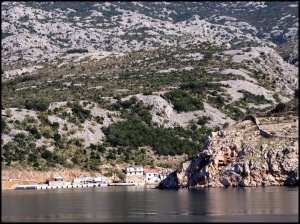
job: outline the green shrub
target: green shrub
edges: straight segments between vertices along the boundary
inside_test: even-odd
[[[27,99],[25,102],[25,108],[31,110],[46,111],[48,108],[50,104],[50,102],[48,101],[43,99],[39,100],[31,100]]]
[[[82,106],[77,103],[75,103],[71,105],[71,109],[73,114],[80,119],[81,123],[83,123],[85,119],[91,119],[92,115],[91,117],[91,111],[89,110],[84,109]]]
[[[45,150],[41,155],[42,158],[50,161],[52,160],[53,156],[52,152],[48,150]]]
[[[67,50],[66,53],[70,54],[75,53],[88,53],[88,50],[86,49],[69,49],[71,50]]]
[[[204,127],[200,129],[194,130],[186,130],[182,128],[178,127],[174,129],[166,129],[161,127],[157,128],[150,126],[148,126],[138,118],[131,118],[129,117],[126,121],[114,123],[107,127],[101,127],[107,139],[106,140],[111,146],[116,147],[129,147],[134,149],[138,149],[138,147],[147,146],[151,146],[158,154],[165,155],[174,155],[186,153],[186,154],[190,155],[194,153],[203,146],[208,135],[210,134],[211,130],[207,129]],[[192,137],[193,141],[188,140]]]
[[[221,108],[225,105],[225,100],[222,96],[218,95],[215,97],[209,97],[209,101],[214,105],[216,105],[216,108],[220,109]]]
[[[278,93],[274,93],[273,96],[273,98],[277,101],[275,102],[280,102],[281,101],[279,97],[279,94]]]
[[[54,122],[51,124],[52,128],[55,128],[53,129],[58,130],[60,125],[59,124],[58,122]]]
[[[35,154],[30,154],[28,157],[28,162],[31,163],[35,164],[38,163],[38,156]]]
[[[28,125],[26,128],[27,132],[28,130],[33,136],[34,134],[35,139],[40,139],[41,138],[41,134],[37,128],[36,126]]]
[[[227,128],[229,125],[228,121],[227,123],[226,121],[223,125],[223,128]]]
[[[226,114],[232,119],[236,121],[237,121],[243,118],[244,114],[240,109],[230,104],[229,104],[225,106]]]
[[[202,116],[204,117],[199,118],[197,124],[200,125],[204,125],[209,122],[210,118],[211,117],[206,116]]]
[[[2,118],[1,119],[1,128],[2,134],[4,132],[7,126],[7,125],[6,121]]]
[[[174,109],[178,111],[179,112],[185,112],[197,110],[204,110],[204,103],[199,100],[192,97],[189,93],[185,91],[180,89],[176,89],[168,92],[164,95],[173,103],[174,107]]]
[[[237,91],[243,93],[243,96],[242,101],[248,102],[249,103],[253,103],[257,105],[270,103],[274,103],[273,102],[272,100],[268,100],[263,96],[265,95],[256,95],[249,92],[245,90],[239,90]],[[275,94],[274,93],[273,98],[274,96],[276,97],[276,94]]]
[[[53,133],[52,132],[49,128],[44,128],[46,129],[42,130],[42,136],[44,136],[46,138],[52,138],[53,137]]]
[[[274,109],[271,111],[276,113],[283,112],[285,111],[287,107],[285,103],[279,102],[281,103],[278,103]]]
[[[61,139],[61,135],[59,133],[55,133],[53,137],[55,141],[60,141]]]

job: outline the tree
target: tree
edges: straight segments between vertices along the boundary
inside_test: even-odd
[[[47,150],[45,150],[41,155],[41,157],[47,160],[50,160],[50,162],[53,157],[53,155],[51,151]]]
[[[274,109],[271,111],[277,113],[285,111],[286,107],[287,107],[286,104],[285,104],[281,102],[279,103],[278,103]]]
[[[7,126],[7,124],[3,118],[1,118],[1,129],[2,133],[3,133]]]
[[[61,140],[61,135],[59,133],[55,133],[54,136],[54,140],[57,141]]]

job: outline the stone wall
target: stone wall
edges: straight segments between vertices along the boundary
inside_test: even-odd
[[[143,175],[126,175],[125,180],[126,178],[126,183],[145,183],[145,176]]]

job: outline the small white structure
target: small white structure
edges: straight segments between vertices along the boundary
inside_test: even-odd
[[[149,170],[144,170],[145,177],[146,181],[146,183],[158,183],[160,180],[159,175],[157,170],[153,169],[147,169]]]
[[[55,180],[47,180],[46,183],[50,186],[62,186],[66,184],[67,182],[64,181],[64,178],[59,176],[59,177],[52,178]]]
[[[74,184],[80,184],[81,182],[81,178],[74,178],[72,182]]]
[[[100,177],[94,177],[93,180],[95,182],[102,182],[102,178]]]
[[[93,178],[93,182],[98,183],[104,184],[105,182],[107,185],[108,181],[108,178],[103,176],[101,177],[95,177]]]
[[[92,177],[81,177],[77,178],[74,178],[72,182],[74,184],[84,184],[93,182],[94,178]]]

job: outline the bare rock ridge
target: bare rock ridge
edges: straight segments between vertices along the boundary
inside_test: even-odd
[[[299,182],[298,153],[298,138],[292,128],[298,129],[298,117],[282,118],[260,118],[260,122],[256,116],[251,116],[251,120],[245,120],[237,124],[218,132],[213,132],[206,142],[206,145],[201,153],[190,161],[183,164],[182,172],[174,171],[156,187],[162,189],[168,188],[189,187],[247,187],[270,186],[298,186]],[[276,128],[280,125],[281,134]],[[289,129],[289,134],[283,131]]]

